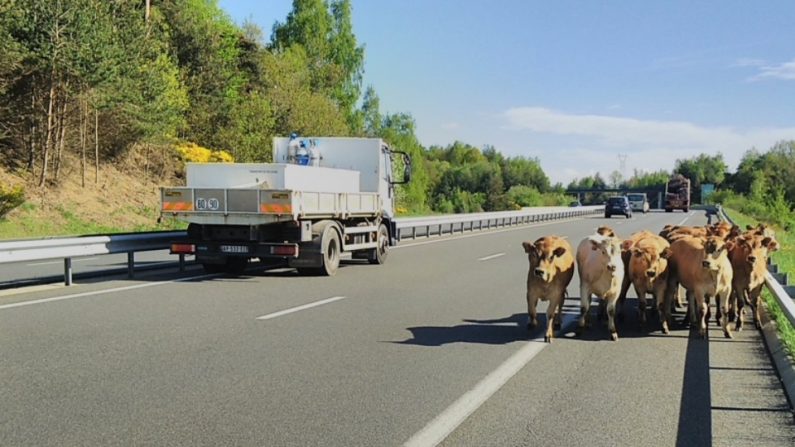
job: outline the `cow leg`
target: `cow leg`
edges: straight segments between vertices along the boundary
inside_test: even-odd
[[[646,311],[647,307],[646,294],[646,290],[642,288],[638,288],[636,284],[635,291],[638,298],[639,306],[639,320],[641,328],[645,327],[647,318]]]
[[[747,291],[743,289],[737,289],[733,289],[734,297],[734,302],[736,306],[736,318],[735,331],[742,331],[744,324],[744,311],[746,300]]]
[[[761,286],[756,288],[749,293],[752,305],[754,324],[757,329],[762,329],[760,308],[761,306]]]
[[[728,322],[734,322],[736,318],[737,310],[737,293],[736,288],[732,287],[731,291],[729,295],[728,312]]]
[[[537,318],[537,313],[536,309],[537,305],[538,297],[534,294],[528,291],[527,295],[528,313],[529,318],[528,323],[528,331],[536,327],[538,323]]]
[[[558,301],[557,310],[554,321],[554,329],[557,330],[561,329],[562,325],[563,304],[565,300],[565,291],[560,297]]]
[[[656,287],[654,290],[655,301],[661,325],[662,331],[665,335],[669,333],[669,323],[671,316],[671,305],[672,297],[668,294],[667,289],[663,289],[662,287]]]
[[[587,286],[581,282],[580,289],[581,309],[581,313],[580,318],[578,324],[578,331],[581,335],[584,330],[590,323],[590,313],[591,293]]]
[[[608,320],[608,327],[611,337],[612,341],[617,341],[618,337],[615,324],[617,296],[606,296],[604,301],[606,302],[606,308]]]
[[[707,326],[706,322],[708,317],[707,314],[709,310],[708,297],[702,290],[697,290],[693,293],[695,300],[696,308],[696,312],[698,319],[699,334],[702,338],[706,338],[707,332]]]
[[[618,317],[619,321],[623,321],[624,317],[624,307],[626,299],[627,294],[631,283],[630,278],[628,273],[623,276],[621,290],[618,299]],[[625,261],[625,272],[629,272],[628,261]]]
[[[545,342],[551,343],[553,338],[554,321],[559,307],[558,303],[551,299],[547,308],[547,326],[545,334]]]
[[[725,338],[733,338],[729,325],[728,314],[729,303],[729,299],[731,292],[730,290],[728,291],[723,291],[718,293],[716,299],[716,305],[717,311],[715,312],[719,314],[723,317],[719,319],[719,323],[723,330]]]

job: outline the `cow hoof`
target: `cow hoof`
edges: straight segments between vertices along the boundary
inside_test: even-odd
[[[551,344],[552,342],[552,337],[548,336],[545,336],[544,341],[546,343],[547,343]]]
[[[755,325],[756,329],[761,330],[762,328],[761,322],[759,321],[755,321]]]
[[[729,331],[724,331],[724,334],[725,338],[732,339],[733,337],[732,333]]]
[[[611,337],[612,341],[618,341],[618,336],[616,332],[612,332],[614,333],[611,333]]]

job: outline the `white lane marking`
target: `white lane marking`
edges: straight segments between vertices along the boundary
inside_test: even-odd
[[[540,339],[534,339],[525,345],[482,380],[473,388],[463,395],[405,443],[403,447],[432,447],[439,444],[496,392],[548,345]],[[577,319],[577,314],[567,314],[563,319],[562,326],[563,330]],[[560,334],[566,333],[561,329]]]
[[[59,260],[61,261],[49,261],[45,262],[29,263],[25,265],[29,266],[53,265],[56,264],[63,264],[63,260]],[[73,262],[82,262],[99,259],[96,257],[91,257],[89,258],[85,258],[73,259]]]
[[[478,259],[478,261],[485,261],[493,259],[498,258],[505,255],[505,253],[499,253],[495,254],[481,258]]]
[[[39,285],[24,287],[0,290],[0,297],[4,297],[26,293],[28,293],[51,290],[67,287],[62,283],[59,284],[49,284]]]
[[[258,320],[266,320],[275,318],[303,310],[319,306],[340,300],[345,299],[345,296],[338,296],[318,301],[303,305],[269,314],[261,316],[256,318]]]
[[[513,231],[525,230],[529,228],[535,228],[545,226],[556,225],[581,219],[567,219],[554,222],[550,222],[526,225],[517,227],[500,230],[486,230],[473,234],[451,237],[443,237],[439,238],[436,235],[434,240],[404,244],[389,248],[392,250],[416,246],[438,243],[475,237],[479,237]]]
[[[206,274],[202,275],[188,277],[165,281],[160,281],[141,284],[110,289],[106,289],[67,295],[36,300],[0,305],[0,310],[58,301],[71,299],[108,293],[144,288],[173,283],[189,281],[189,280],[200,279],[218,276],[221,274]]]
[[[684,224],[694,213],[694,211],[690,211],[677,225],[678,226],[680,226]]]

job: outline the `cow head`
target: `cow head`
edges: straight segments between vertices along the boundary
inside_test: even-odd
[[[558,245],[552,244],[549,239],[542,237],[537,240],[533,243],[527,242],[523,242],[524,249],[528,256],[530,266],[530,270],[534,276],[545,282],[551,282],[557,272],[557,267],[555,263],[556,258],[563,256],[566,252],[566,248]]]
[[[649,287],[667,270],[668,262],[668,258],[671,253],[670,248],[666,247],[661,250],[656,245],[637,244],[631,249],[632,257],[630,261],[630,267],[631,271],[640,273],[643,279]]]
[[[596,231],[597,234],[608,237],[616,237],[614,230],[607,226],[600,226]]]
[[[614,237],[600,237],[596,236],[590,238],[591,249],[596,252],[601,259],[601,264],[609,271],[611,276],[615,276],[618,269],[623,270],[623,262],[621,258],[621,241]]]
[[[716,272],[720,270],[723,261],[727,256],[727,247],[726,243],[723,239],[716,236],[708,236],[704,243],[704,257],[702,261],[702,267],[712,272]]]
[[[734,259],[741,259],[751,266],[757,265],[760,269],[764,269],[769,253],[778,250],[778,243],[773,237],[766,237],[759,235],[746,235],[736,239],[734,249],[740,251],[740,255]]]

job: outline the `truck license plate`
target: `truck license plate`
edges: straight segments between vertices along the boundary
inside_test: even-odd
[[[229,245],[221,245],[220,247],[220,251],[226,253],[247,253],[249,252],[249,248],[247,246]]]

